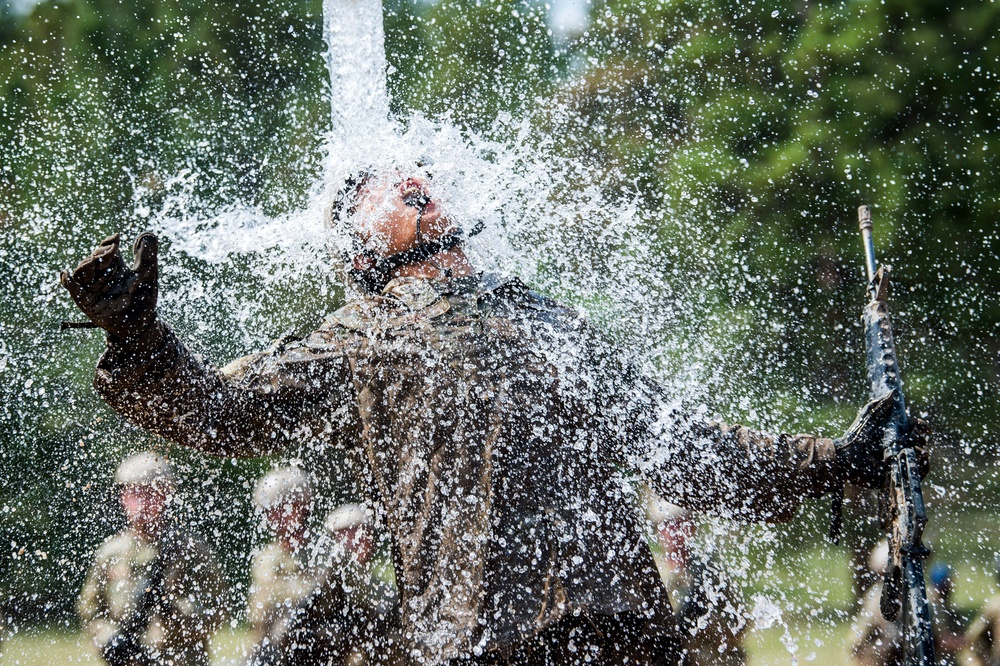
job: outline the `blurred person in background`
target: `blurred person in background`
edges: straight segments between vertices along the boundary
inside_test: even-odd
[[[368,512],[359,504],[345,504],[332,511],[324,522],[328,535],[328,551],[320,579],[311,596],[301,604],[284,639],[282,652],[285,657],[283,664],[329,664],[335,666],[362,666],[403,664],[400,629],[400,612],[391,563],[378,559],[373,527]]]
[[[935,654],[938,666],[957,666],[959,662],[959,654],[966,644],[963,633],[964,623],[960,613],[952,604],[953,582],[950,565],[939,561],[930,568],[930,579],[931,585],[928,591],[928,599],[932,615],[932,624],[934,632]]]
[[[653,500],[648,515],[657,528],[657,535],[664,552],[660,569],[663,581],[667,589],[679,629],[681,663],[687,666],[744,666],[748,661],[743,645],[749,626],[744,613],[740,590],[731,583],[720,562],[699,552],[693,541],[697,532],[697,525],[683,508],[661,500]]]
[[[208,666],[210,637],[222,622],[225,590],[215,554],[205,542],[171,517],[170,504],[175,492],[175,478],[169,463],[157,452],[147,451],[128,457],[118,467],[115,476],[128,526],[104,542],[98,550],[78,599],[77,610],[83,626],[102,658],[111,666]]]
[[[965,663],[971,666],[1000,666],[1000,594],[995,594],[984,605],[981,611],[973,620],[966,631],[964,636],[967,646],[964,652]],[[1000,582],[1000,556],[994,561],[994,572]]]
[[[313,590],[317,581],[315,567],[310,565],[310,533],[308,524],[312,509],[312,491],[308,475],[297,467],[289,466],[272,470],[258,481],[253,494],[254,503],[262,513],[268,529],[274,534],[274,539],[254,555],[251,566],[251,583],[248,601],[248,619],[254,646],[248,664],[266,664],[279,662],[276,651],[298,606]]]
[[[889,546],[887,540],[883,539],[871,550],[868,565],[871,575],[868,579],[873,581],[860,600],[860,608],[850,631],[850,640],[854,662],[860,666],[903,666],[902,640],[902,631],[897,621],[889,621],[884,618],[880,609],[880,602],[882,586],[882,575],[888,563]]]

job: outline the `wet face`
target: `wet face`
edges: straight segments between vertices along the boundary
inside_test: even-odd
[[[375,548],[368,530],[362,526],[356,526],[339,530],[334,533],[334,541],[338,544],[360,564],[365,565],[369,560]]]
[[[168,500],[168,495],[164,490],[148,485],[129,484],[123,487],[121,493],[122,503],[130,528],[143,538],[149,540],[155,540],[159,535],[164,525]]]
[[[694,535],[695,531],[694,523],[685,518],[667,520],[660,528],[660,539],[668,565],[680,567],[685,566],[689,558],[690,550],[690,541]]]
[[[307,525],[310,511],[308,501],[291,501],[268,509],[265,513],[266,520],[269,528],[280,538],[287,539],[300,537]]]
[[[433,197],[427,179],[420,177],[405,177],[399,172],[386,176],[377,176],[370,179],[361,188],[356,198],[352,220],[357,233],[367,249],[384,258],[438,239],[455,229],[443,213],[438,200]]]

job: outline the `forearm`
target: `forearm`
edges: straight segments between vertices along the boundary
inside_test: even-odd
[[[654,490],[664,498],[692,510],[713,512],[741,520],[775,522],[787,521],[793,516],[804,498],[820,496],[836,487],[835,452],[833,441],[808,435],[769,435],[737,425],[732,427],[719,423],[710,423],[686,417],[678,417],[659,421],[669,423],[655,438],[656,445],[648,454],[639,456],[635,466],[646,476]]]
[[[255,457],[283,448],[290,440],[284,408],[265,393],[242,389],[187,348],[162,321],[157,320],[140,338],[126,345],[111,342],[99,361],[94,381],[95,389],[118,413],[140,426],[179,444],[220,456]]]

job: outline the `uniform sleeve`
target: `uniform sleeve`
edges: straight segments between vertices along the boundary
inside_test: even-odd
[[[262,638],[267,631],[270,619],[268,611],[272,608],[271,593],[275,585],[276,572],[274,558],[270,548],[255,555],[251,570],[251,583],[248,601],[248,620],[256,641]]]
[[[310,408],[321,405],[324,414],[333,414],[344,402],[349,379],[348,366],[343,357],[330,352],[318,360],[302,349],[293,353],[281,350],[244,357],[220,372],[188,349],[163,322],[157,321],[141,339],[127,346],[110,345],[99,361],[94,382],[96,390],[119,414],[138,425],[176,443],[218,456],[255,457],[281,450],[309,436],[307,416]]]
[[[837,486],[833,440],[806,435],[768,434],[741,426],[709,421],[686,411],[678,404],[670,401],[660,386],[642,375],[630,364],[621,361],[618,351],[605,346],[594,353],[598,359],[598,379],[593,382],[603,443],[612,459],[642,475],[658,495],[689,510],[707,511],[727,517],[750,521],[783,522],[791,518],[804,498],[820,496]]]

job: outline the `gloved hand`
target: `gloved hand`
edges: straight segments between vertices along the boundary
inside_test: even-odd
[[[130,269],[124,262],[119,248],[120,236],[116,234],[105,239],[91,255],[86,258],[70,273],[63,271],[60,275],[60,282],[69,292],[75,303],[94,324],[105,330],[112,342],[125,343],[140,337],[155,322],[158,287],[157,237],[150,233],[144,233],[137,238],[133,247],[134,265]]]
[[[862,408],[855,420],[842,437],[834,440],[836,452],[836,465],[848,483],[869,488],[881,488],[885,477],[883,442],[883,432],[891,416],[894,399],[894,393],[889,393],[884,396],[874,399]],[[905,434],[906,444],[916,449],[922,478],[926,475],[929,468],[926,448],[929,432],[928,424],[920,419],[910,418],[910,431]]]

